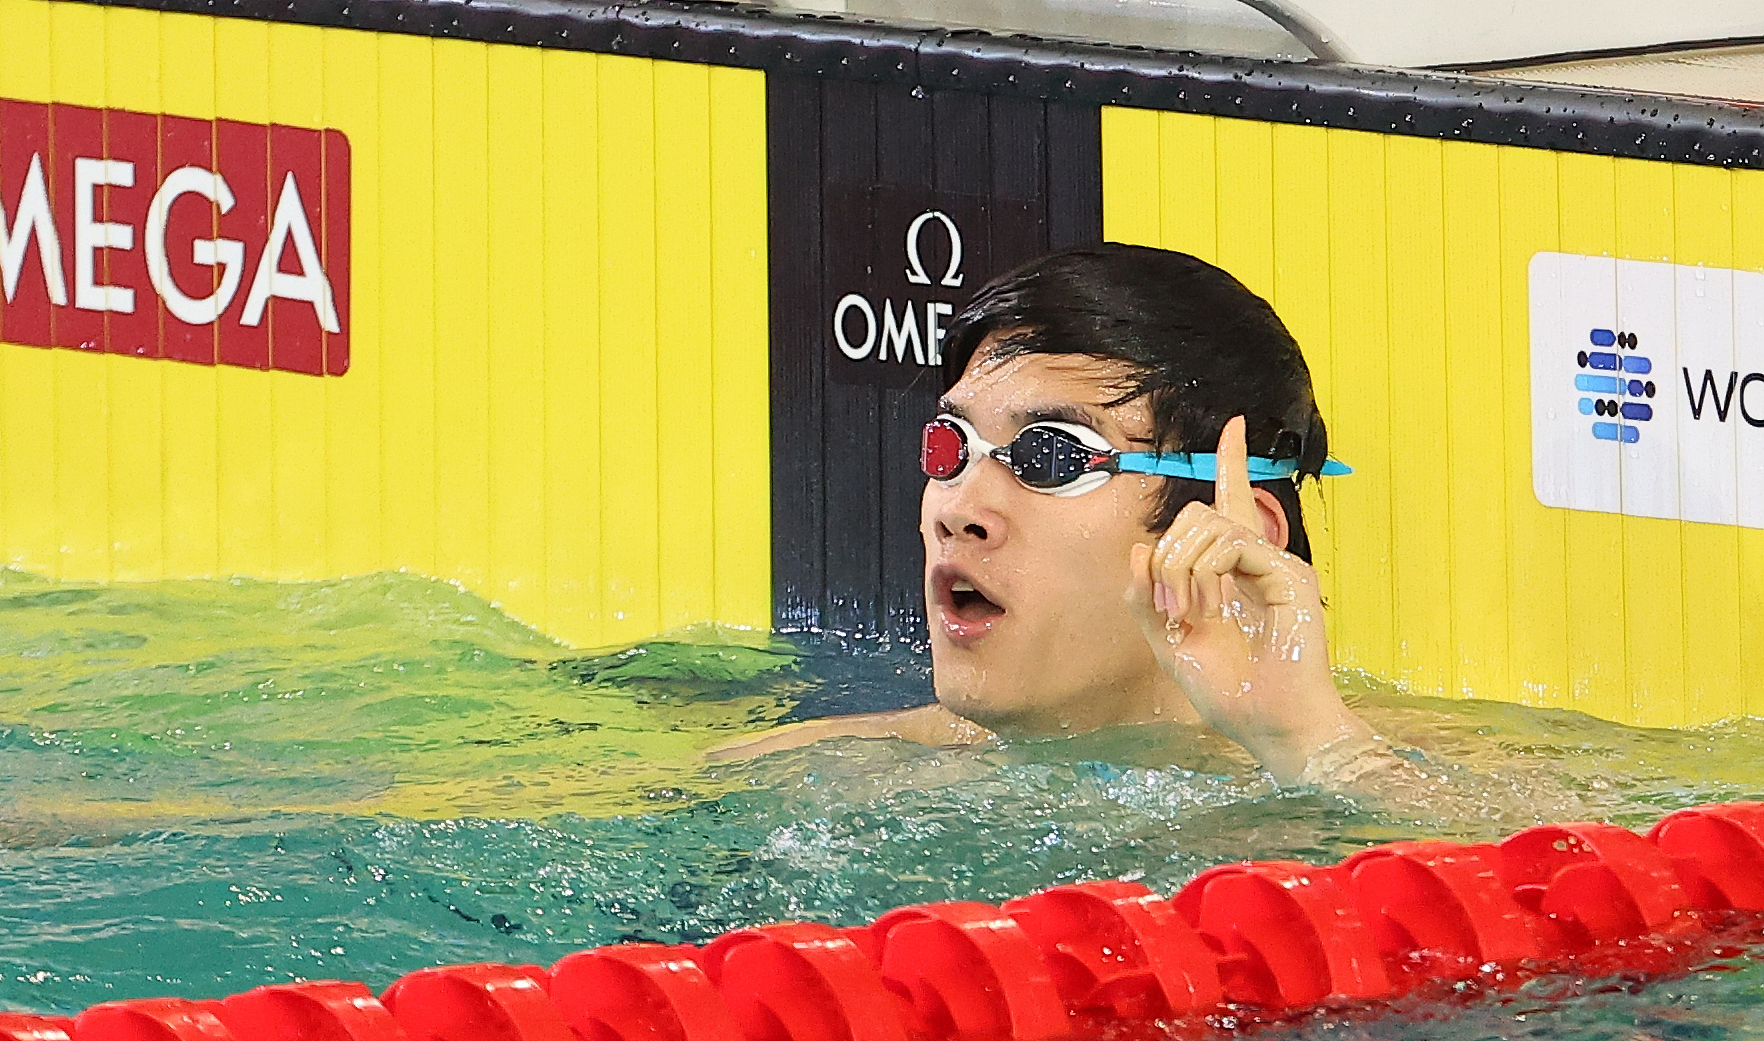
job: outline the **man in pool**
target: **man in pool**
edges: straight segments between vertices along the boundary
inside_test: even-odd
[[[1225,272],[1183,253],[1107,243],[1045,256],[993,280],[957,315],[944,340],[945,395],[923,435],[921,528],[936,704],[912,710],[817,720],[781,729],[732,750],[746,756],[836,736],[897,737],[934,745],[969,743],[997,735],[1050,735],[1159,720],[1204,725],[1240,744],[1280,783],[1346,785],[1403,763],[1343,701],[1331,678],[1320,596],[1297,492],[1298,481],[1347,471],[1327,458],[1327,434],[1298,345],[1269,305]]]

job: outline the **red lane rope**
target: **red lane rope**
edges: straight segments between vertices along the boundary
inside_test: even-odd
[[[1668,975],[1738,953],[1764,936],[1764,803],[1726,803],[1678,811],[1643,836],[1606,823],[1572,823],[1528,828],[1497,844],[1401,842],[1369,848],[1330,868],[1289,861],[1245,862],[1206,870],[1167,901],[1134,882],[1100,882],[1061,886],[995,906],[970,901],[903,907],[862,928],[790,923],[736,930],[702,947],[628,943],[571,953],[551,967],[475,964],[417,970],[376,998],[364,984],[332,981],[266,986],[213,1002],[165,998],[99,1004],[72,1018],[0,1014],[0,1041],[1059,1041],[1126,1036],[1205,1038],[1325,1006],[1359,1007],[1409,995],[1459,1001],[1464,993],[1507,992],[1540,973]]]

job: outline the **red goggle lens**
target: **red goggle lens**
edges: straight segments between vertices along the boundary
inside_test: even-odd
[[[933,479],[946,480],[959,474],[968,461],[968,449],[966,437],[956,425],[946,420],[937,419],[925,424],[922,436],[921,465],[922,472]]]

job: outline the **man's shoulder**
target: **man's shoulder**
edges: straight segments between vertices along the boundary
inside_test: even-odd
[[[935,703],[910,709],[822,718],[783,726],[760,734],[747,736],[713,750],[709,757],[719,760],[746,759],[834,738],[900,739],[930,746],[947,746],[979,743],[992,737],[989,731]]]

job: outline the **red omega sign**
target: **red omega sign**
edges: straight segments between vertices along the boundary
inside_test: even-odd
[[[349,145],[342,132],[0,100],[0,342],[315,374],[342,374],[349,362]]]

